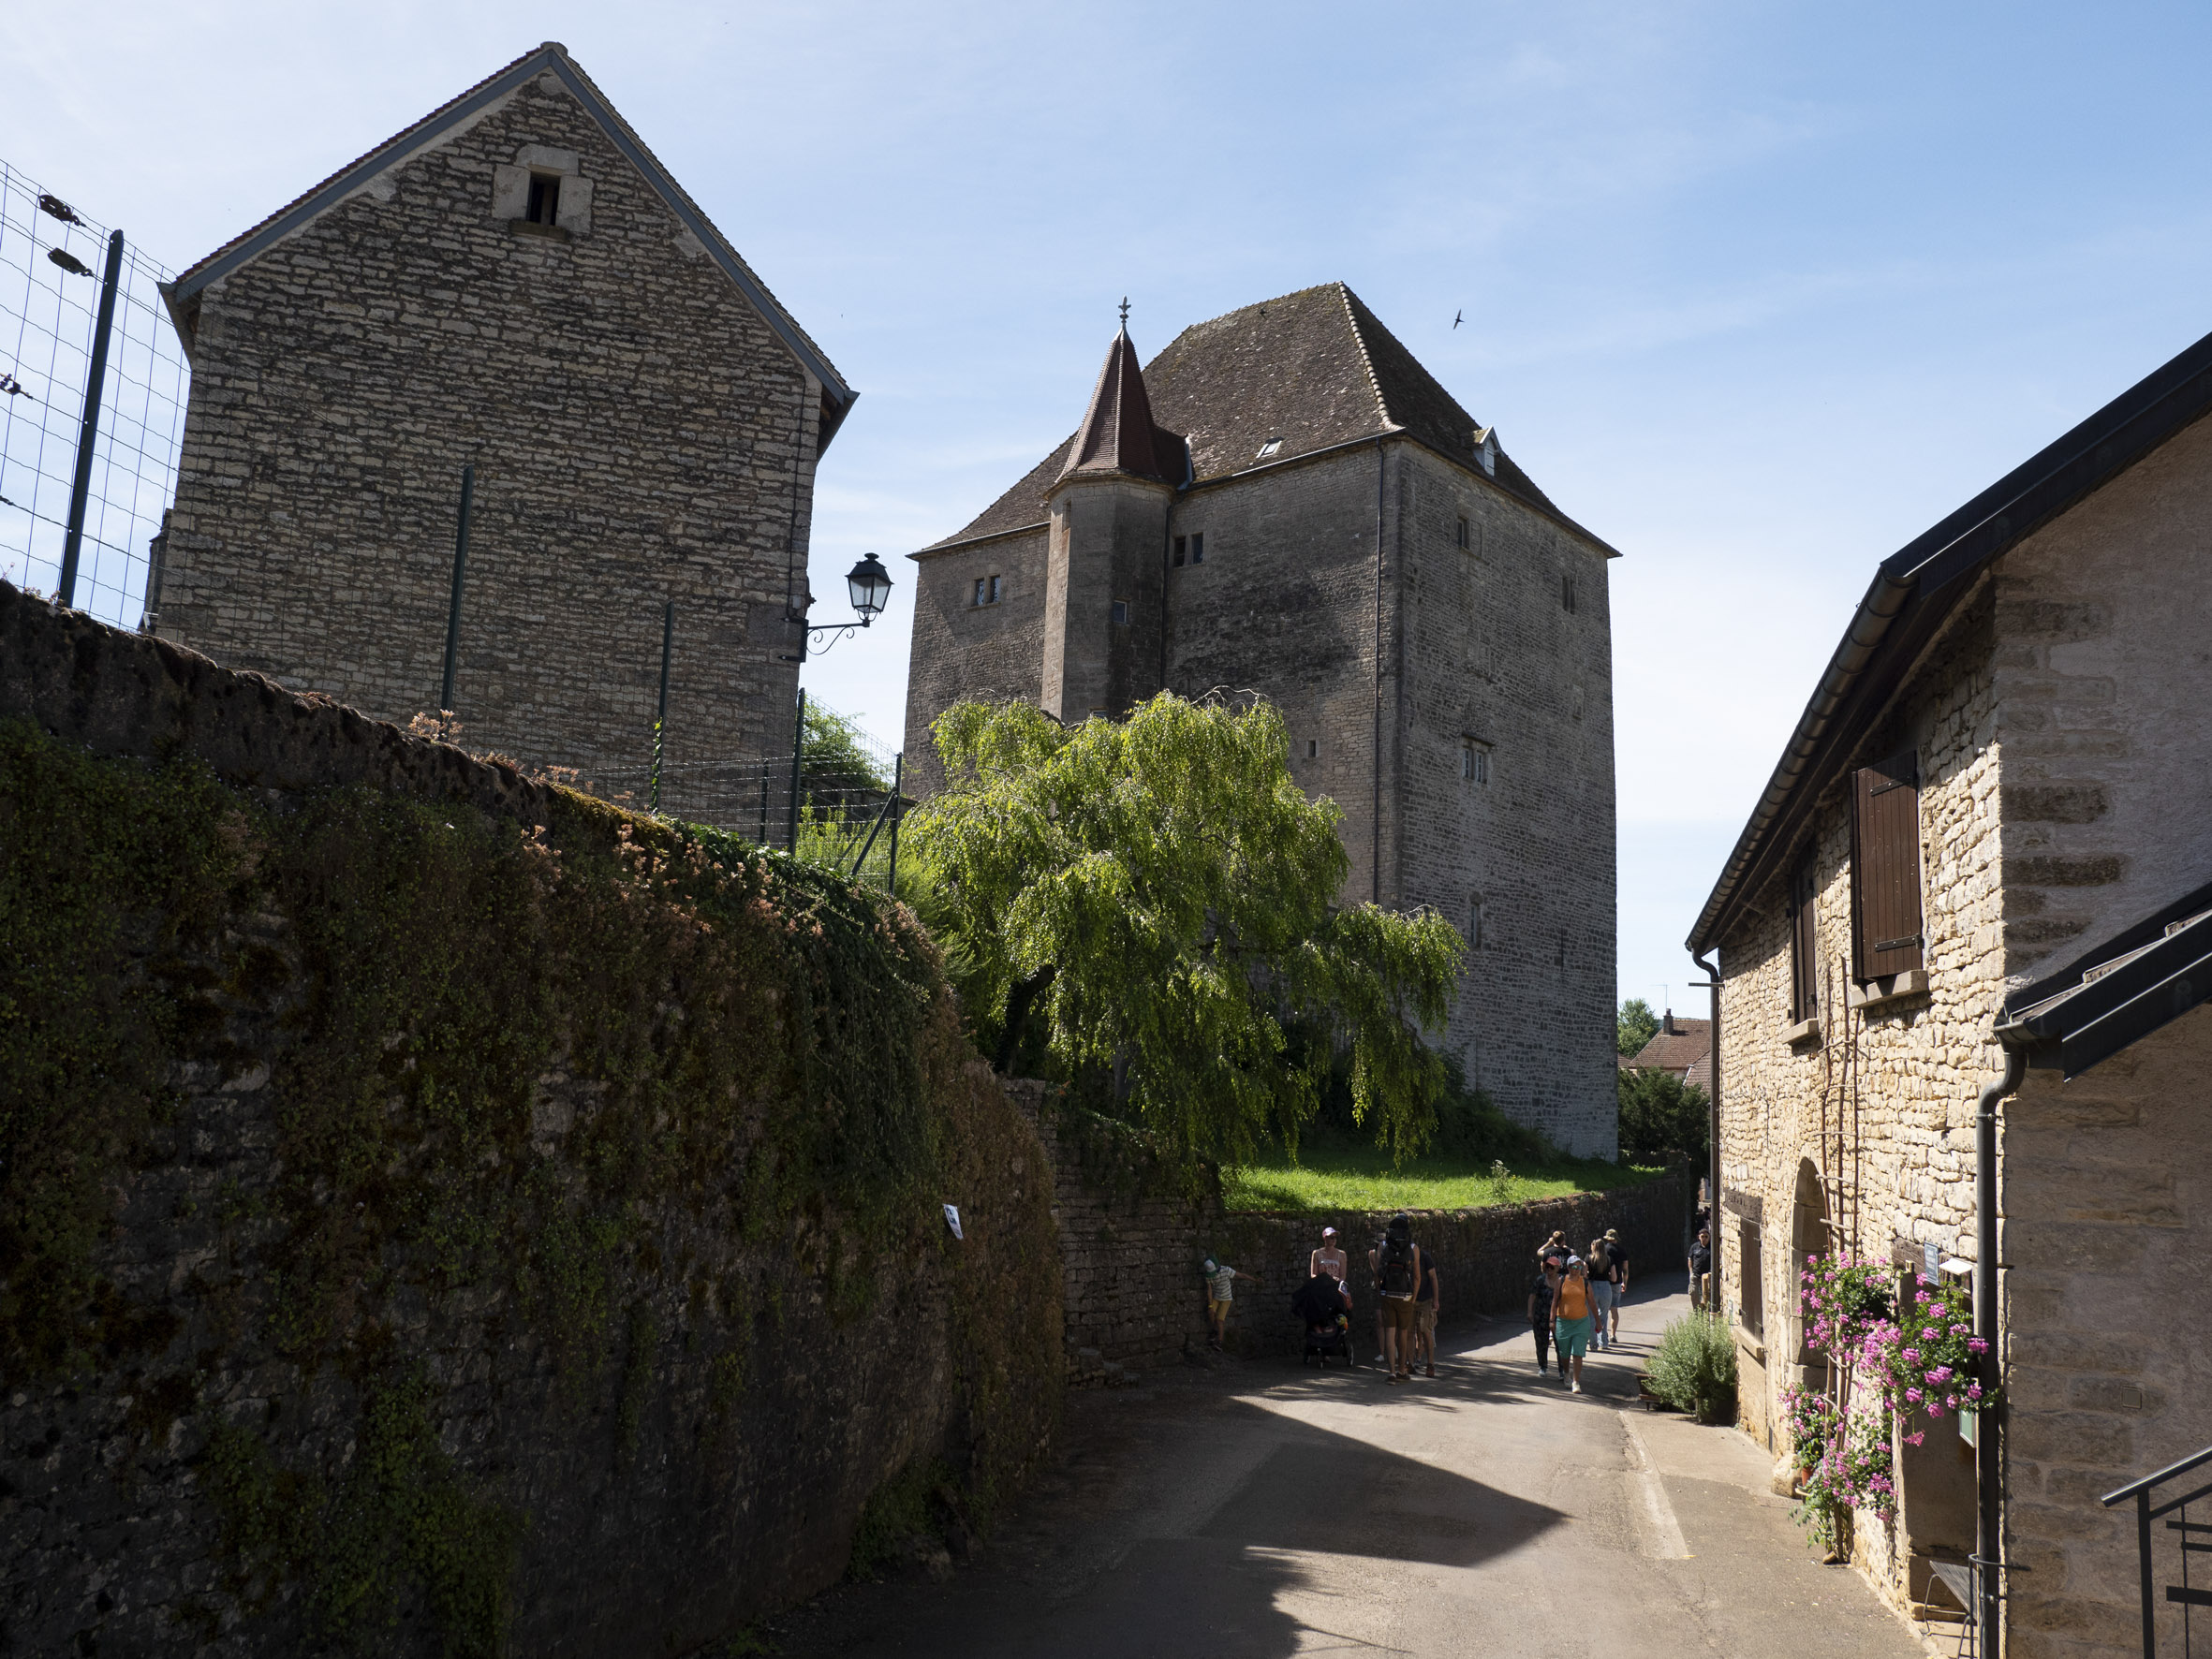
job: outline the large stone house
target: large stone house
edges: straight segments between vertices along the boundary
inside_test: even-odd
[[[1298,783],[1338,802],[1350,869],[1344,896],[1396,908],[1430,904],[1461,927],[1473,949],[1445,1042],[1504,1109],[1581,1152],[1615,1150],[1615,826],[1607,545],[1564,515],[1346,286],[1329,283],[1192,325],[1143,367],[1125,329],[1113,341],[1080,429],[957,534],[920,551],[906,739],[909,775],[924,794],[938,782],[927,727],[942,709],[967,696],[1030,699],[1065,721],[1116,714],[1162,688],[1188,696],[1261,694],[1281,707]]]
[[[1882,563],[1690,935],[1692,954],[1718,953],[1721,1299],[1735,1322],[1744,1430],[1784,1452],[1783,1388],[1827,1386],[1823,1364],[1805,1345],[1797,1274],[1808,1255],[1840,1253],[1891,1264],[1901,1298],[1924,1275],[1966,1280],[2004,1393],[2000,1417],[1968,1440],[1949,1420],[1894,1448],[1901,1495],[1894,1523],[1860,1515],[1855,1560],[1891,1596],[1922,1610],[1957,1604],[1941,1578],[1969,1579],[1968,1556],[2000,1560],[2004,1655],[2136,1652],[2143,1615],[2132,1516],[2102,1509],[2097,1497],[2212,1443],[2212,1363],[2202,1334],[2212,1307],[2212,1111],[2207,1108],[2212,876],[2212,337],[2175,360]]]
[[[668,806],[689,816],[728,816],[735,759],[789,748],[815,469],[855,393],[562,47],[549,42],[423,118],[184,272],[166,294],[193,369],[177,496],[159,551],[153,630],[226,663],[402,721],[442,697],[464,466],[475,468],[452,697],[467,744],[643,790],[669,633]]]

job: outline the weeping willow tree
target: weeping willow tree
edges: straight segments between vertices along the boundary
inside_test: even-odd
[[[981,1038],[1005,1069],[1028,1049],[1064,1076],[1103,1079],[1108,1099],[1187,1155],[1238,1162],[1270,1131],[1291,1142],[1317,1108],[1333,1056],[1349,1052],[1354,1119],[1400,1156],[1420,1151],[1433,1131],[1446,1073],[1422,1034],[1444,1022],[1465,946],[1454,929],[1432,911],[1405,915],[1336,902],[1348,870],[1335,802],[1308,800],[1290,777],[1280,713],[1263,701],[1233,709],[1159,694],[1118,723],[1097,718],[1069,728],[1026,704],[958,703],[933,725],[946,787],[907,820],[907,833],[928,889],[918,895]]]

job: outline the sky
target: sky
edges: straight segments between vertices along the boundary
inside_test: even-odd
[[[843,573],[863,551],[882,553],[900,583],[884,621],[807,665],[808,691],[895,744],[903,721],[912,551],[961,526],[1075,425],[1126,294],[1133,338],[1148,357],[1187,324],[1316,282],[1347,281],[1563,509],[1611,543],[1620,888],[1619,994],[1702,1012],[1683,939],[1879,561],[2212,327],[2212,126],[2202,116],[2212,11],[2200,6],[1600,4],[889,5],[257,4],[107,1],[0,8],[0,155],[179,269],[542,38],[560,38],[863,394],[820,467],[812,561],[818,618],[845,614]]]

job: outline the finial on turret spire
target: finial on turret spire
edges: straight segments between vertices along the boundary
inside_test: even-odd
[[[1121,301],[1119,306],[1120,319],[1122,330],[1126,332],[1128,318],[1130,307],[1128,299],[1125,296]]]

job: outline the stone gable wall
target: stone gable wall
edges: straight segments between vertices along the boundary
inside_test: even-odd
[[[578,769],[602,787],[644,795],[658,684],[664,603],[676,602],[663,801],[684,816],[733,824],[755,801],[729,764],[788,748],[797,634],[782,618],[791,569],[804,573],[820,389],[583,110],[550,77],[540,77],[204,291],[199,309],[193,379],[155,631],[223,662],[400,722],[438,701],[462,466],[478,467],[454,702],[470,747]],[[592,189],[588,227],[564,238],[524,234],[494,213],[494,171],[532,143],[575,153]]]
[[[914,556],[916,595],[905,733],[907,791],[923,800],[942,786],[942,773],[930,735],[930,723],[948,707],[963,699],[1038,701],[1040,696],[1046,576],[1047,532],[1041,528],[966,548]],[[977,581],[1003,578],[1001,602],[978,608],[972,601]]]

